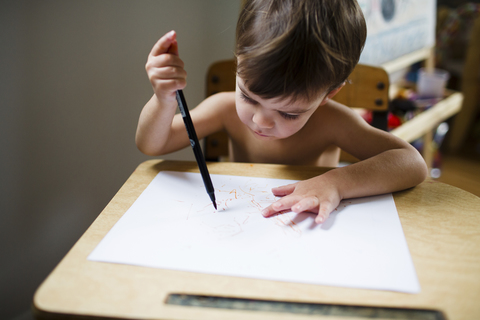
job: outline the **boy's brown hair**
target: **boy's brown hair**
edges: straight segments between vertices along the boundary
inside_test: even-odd
[[[245,0],[237,25],[236,38],[237,73],[251,92],[265,99],[277,98],[304,99],[308,100],[316,97],[323,90],[330,91],[340,86],[347,78],[357,64],[366,39],[366,23],[360,8],[355,0]]]

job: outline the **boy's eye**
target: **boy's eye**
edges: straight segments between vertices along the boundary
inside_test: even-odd
[[[240,94],[241,99],[250,104],[257,104],[257,101],[254,100],[247,96],[242,92]]]
[[[294,120],[298,118],[300,116],[298,115],[289,114],[284,112],[279,111],[279,114],[284,118],[288,120]]]

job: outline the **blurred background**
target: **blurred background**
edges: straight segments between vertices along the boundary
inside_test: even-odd
[[[169,0],[153,1],[105,0],[41,0],[1,0],[0,5],[0,300],[0,319],[31,319],[30,308],[35,290],[93,221],[139,164],[148,159],[137,150],[134,140],[137,122],[141,109],[153,92],[144,67],[151,48],[161,36],[171,30],[177,30],[180,54],[188,74],[188,85],[184,92],[191,109],[205,97],[205,77],[208,66],[214,61],[233,58],[235,28],[241,1],[209,0]],[[194,160],[191,149],[167,156],[175,159]]]
[[[188,87],[184,90],[190,109],[205,98],[205,77],[208,66],[214,61],[233,58],[235,28],[241,0],[138,0],[1,0],[0,6],[0,319],[32,320],[30,308],[35,290],[93,221],[139,164],[150,158],[137,151],[134,140],[138,117],[143,106],[153,93],[144,68],[147,56],[155,42],[168,31],[177,30],[180,54],[188,74]],[[453,153],[445,149],[440,180],[480,195],[480,125],[478,104],[464,141]],[[440,67],[448,69],[453,76],[449,87],[461,89],[462,76],[461,67],[451,68],[452,62],[445,61]],[[468,1],[438,0],[437,6],[446,8],[443,18]],[[188,148],[163,158],[194,161],[192,151]],[[460,32],[468,46],[468,24]],[[461,65],[465,49],[454,57]]]

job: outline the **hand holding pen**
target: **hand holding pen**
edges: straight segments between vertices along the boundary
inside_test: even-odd
[[[160,101],[172,104],[176,108],[177,104],[176,97],[177,90],[185,89],[187,72],[184,69],[184,64],[179,55],[175,31],[170,31],[157,41],[153,47],[150,53],[145,67],[150,81],[156,96]]]
[[[208,170],[197,137],[182,90],[186,85],[186,75],[183,62],[178,55],[178,45],[175,32],[171,31],[162,37],[154,46],[150,52],[146,66],[147,73],[152,84],[156,98],[164,104],[171,106],[170,111],[171,113],[174,107],[178,106],[181,112],[190,143],[193,149],[196,160],[200,170],[205,187],[215,209],[217,209],[215,198],[214,190]],[[169,126],[163,125],[165,131]]]

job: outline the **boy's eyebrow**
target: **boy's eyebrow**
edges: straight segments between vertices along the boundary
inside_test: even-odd
[[[285,110],[278,109],[277,111],[279,111],[285,113],[292,113],[299,114],[308,112],[311,109],[309,108],[307,109],[301,109]],[[250,96],[239,82],[238,85],[238,86],[240,90],[245,96],[254,101],[256,101],[256,100],[250,97]]]

